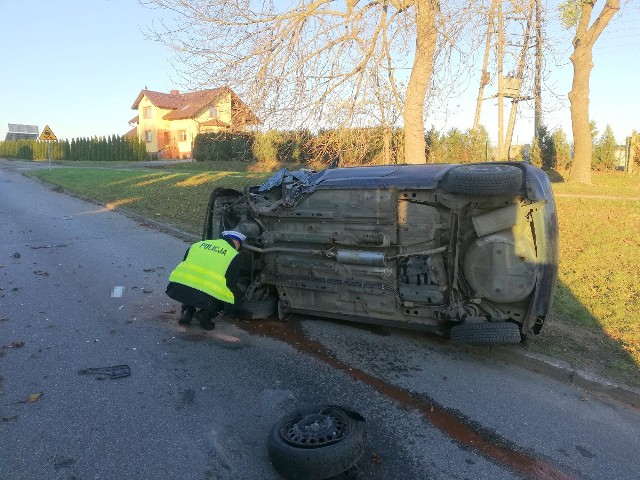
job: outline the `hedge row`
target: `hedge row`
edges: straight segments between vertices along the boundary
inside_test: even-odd
[[[227,133],[209,133],[197,135],[194,144],[194,160],[199,161],[241,160],[248,162],[271,162],[305,164],[312,166],[323,166],[336,159],[343,165],[389,164],[403,162],[404,148],[403,130],[379,127],[375,128],[345,129],[321,131],[316,134],[306,131],[273,131],[235,134]],[[426,136],[427,147],[425,153],[428,161],[448,162],[453,163],[483,161],[487,160],[489,140],[485,130],[461,132],[455,129],[445,134],[439,134],[432,129]]]
[[[128,139],[118,135],[105,137],[83,138],[75,138],[71,140],[50,141],[50,159],[55,160],[63,160],[112,161],[141,161],[147,159],[146,146],[136,138]],[[0,141],[0,157],[30,160],[48,160],[48,142],[33,140],[16,140],[14,141]]]
[[[12,141],[0,141],[0,157],[11,158],[16,158],[28,160],[46,160],[48,157],[48,147],[47,142],[41,142],[33,140],[16,140]],[[50,147],[50,158],[55,160],[66,159],[69,154],[69,143],[66,141],[52,141]]]

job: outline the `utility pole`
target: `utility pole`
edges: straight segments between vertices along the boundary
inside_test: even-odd
[[[540,79],[542,48],[541,13],[540,0],[529,0],[525,2],[508,2],[509,10],[505,12],[503,6],[504,0],[492,0],[487,20],[487,34],[484,57],[473,127],[476,131],[480,125],[480,115],[483,101],[489,99],[497,99],[498,130],[497,134],[498,142],[496,160],[501,161],[509,158],[519,101],[536,99],[536,121],[541,121],[540,90]],[[495,41],[495,63],[497,83],[497,94],[483,98],[485,86],[490,83],[489,67],[490,53]],[[527,75],[531,68],[528,56],[535,27],[537,41],[536,58],[536,73]],[[505,98],[512,98],[512,103],[506,133],[505,128],[504,105]],[[522,95],[523,85],[528,90],[535,89],[535,96]],[[516,35],[519,41],[506,40],[506,34],[511,36]],[[520,48],[518,53],[512,50],[515,45]],[[505,67],[512,73],[504,75]],[[513,32],[514,27],[518,29],[517,33]],[[534,13],[536,17],[534,28]],[[527,84],[525,77],[530,80]]]
[[[535,19],[536,41],[535,67],[534,80],[534,139],[539,135],[540,128],[542,125],[542,109],[541,92],[542,46],[543,42],[542,33],[542,19],[541,4],[540,0],[534,0],[535,4]]]
[[[518,104],[522,100],[530,100],[532,97],[525,97],[521,95],[522,79],[523,79],[526,60],[530,41],[532,20],[534,8],[533,3],[540,0],[531,0],[530,5],[526,19],[526,24],[516,76],[509,79],[516,85],[506,94],[512,98],[512,102],[506,138],[506,149],[507,157],[510,157],[510,153],[514,127]]]
[[[477,130],[479,126],[480,117],[484,92],[484,88],[489,82],[489,73],[487,69],[492,38],[494,27],[494,22],[497,0],[492,0],[489,13],[488,19],[487,34],[480,85],[478,93],[473,129]]]
[[[504,106],[503,77],[504,40],[504,27],[502,13],[502,0],[498,0],[497,12],[498,20],[498,33],[497,56],[497,77],[498,90],[497,94],[498,102],[498,143],[497,160],[501,161],[505,159],[504,148],[504,114],[503,110]]]

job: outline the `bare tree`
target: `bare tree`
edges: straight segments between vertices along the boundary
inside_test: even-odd
[[[172,46],[180,63],[182,76],[190,86],[228,85],[256,109],[267,127],[299,126],[326,128],[348,124],[361,126],[372,121],[362,114],[362,105],[380,105],[380,98],[389,101],[390,108],[378,110],[377,119],[387,128],[397,127],[397,117],[393,112],[402,111],[405,133],[405,162],[410,163],[425,163],[424,115],[425,107],[438,53],[454,45],[461,33],[473,23],[470,19],[483,2],[455,0],[442,5],[436,0],[347,0],[343,3],[330,0],[292,0],[289,6],[266,0],[141,0],[142,4],[171,11],[174,17],[150,29],[149,37]]]
[[[595,20],[591,23],[592,13],[597,0],[569,0],[559,6],[562,18],[563,25],[568,28],[575,28],[575,35],[573,41],[574,50],[570,58],[574,71],[572,86],[569,96],[574,146],[574,156],[569,177],[569,181],[591,184],[591,169],[593,149],[589,113],[589,89],[590,75],[593,68],[593,60],[592,51],[595,43],[616,12],[620,9],[620,0],[606,0],[602,10]]]

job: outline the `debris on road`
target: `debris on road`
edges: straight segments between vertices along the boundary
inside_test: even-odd
[[[18,403],[34,403],[40,399],[43,395],[42,391],[38,392],[30,395],[29,396],[26,400],[19,401]]]
[[[123,296],[123,294],[125,287],[123,286],[114,286],[111,295],[112,298],[119,298]]]
[[[21,257],[20,253],[17,252],[13,254],[12,257],[17,259]]]
[[[130,367],[127,365],[115,365],[117,366],[104,367],[90,368],[79,370],[78,374],[96,375],[99,377],[96,379],[103,379],[108,378],[113,379],[126,377],[130,376]]]
[[[0,348],[6,349],[9,348],[20,348],[24,346],[24,342],[22,341],[14,341],[10,343],[1,347]]]
[[[288,480],[316,480],[328,478],[343,474],[353,474],[352,478],[356,478],[359,471],[355,465],[365,450],[365,440],[366,420],[359,413],[334,405],[316,405],[297,409],[284,417],[273,426],[269,434],[267,444],[270,460],[277,472]]]
[[[50,248],[65,247],[73,244],[45,244],[47,245],[31,246],[30,247],[30,248],[35,249]]]

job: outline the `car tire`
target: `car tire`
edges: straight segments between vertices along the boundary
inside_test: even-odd
[[[493,164],[473,164],[459,166],[450,170],[445,178],[443,185],[444,189],[452,193],[466,194],[471,195],[490,195],[517,194],[523,192],[523,174],[521,169],[513,165]]]
[[[450,329],[450,336],[452,343],[463,345],[486,346],[506,344],[515,344],[520,343],[522,339],[519,326],[515,323],[511,322],[485,322],[481,323],[465,323],[456,325]]]
[[[266,318],[273,315],[277,312],[278,297],[270,295],[261,300],[247,301],[243,302],[240,307],[248,320],[257,320]]]
[[[270,432],[267,445],[271,462],[278,473],[288,480],[323,480],[339,475],[354,466],[365,451],[365,419],[357,413],[335,405],[317,405],[298,409],[286,416],[274,425]]]

